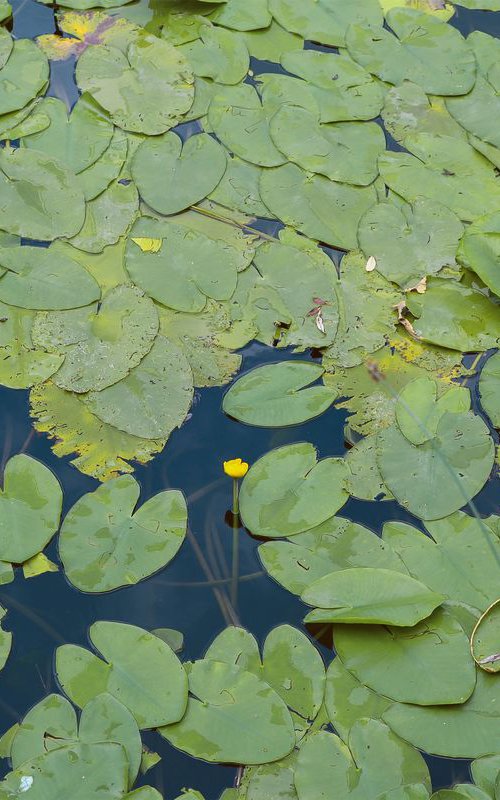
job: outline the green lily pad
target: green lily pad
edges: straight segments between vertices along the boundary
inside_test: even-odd
[[[496,779],[500,770],[500,758],[497,754],[477,759],[471,763],[471,771],[474,782],[480,788],[487,792],[490,797],[494,797]]]
[[[4,667],[6,663],[11,650],[12,642],[12,633],[4,631],[0,625],[0,671]],[[7,612],[1,605],[0,608],[0,623],[3,618]]]
[[[428,96],[419,85],[408,80],[396,86],[390,88],[385,97],[385,102],[382,112],[382,118],[386,129],[397,142],[403,144],[409,134],[423,132],[438,135],[453,136],[465,139],[466,133],[447,111],[443,98],[436,96]]]
[[[374,720],[380,720],[384,712],[392,705],[392,701],[378,694],[362,684],[347,670],[337,655],[328,667],[325,694],[325,704],[328,716],[335,730],[342,740],[347,743],[352,726],[360,719],[367,718]]]
[[[412,293],[407,296],[407,306],[415,318],[413,326],[417,336],[426,341],[440,346],[467,352],[483,351],[496,346],[500,338],[500,322],[497,305],[487,296],[477,289],[457,282],[438,278],[434,278],[428,281],[426,292],[422,296]]]
[[[495,427],[500,429],[500,408],[499,404],[500,382],[500,354],[494,354],[486,363],[481,372],[479,383],[479,389],[481,400],[481,404]]]
[[[44,153],[49,157],[62,161],[75,175],[95,163],[102,155],[110,144],[113,132],[112,124],[90,96],[84,95],[78,99],[69,115],[66,103],[59,99],[52,97],[44,98],[37,107],[37,112],[42,112],[49,117],[50,125],[42,131],[24,138],[23,145]]]
[[[479,492],[487,481],[494,464],[494,445],[486,425],[480,417],[470,413],[446,413],[442,416],[437,425],[435,436],[419,446],[412,445],[395,426],[378,433],[377,460],[384,481],[399,502],[412,513],[423,519],[431,520],[445,517],[461,508]],[[435,486],[440,486],[442,491],[436,493]]]
[[[246,424],[264,427],[282,427],[301,423],[319,416],[331,406],[335,399],[335,393],[321,385],[305,388],[320,379],[324,371],[322,367],[312,363],[305,362],[289,361],[259,367],[240,377],[223,398],[223,412]]]
[[[118,700],[110,694],[104,693],[90,700],[83,708],[80,719],[78,738],[82,742],[90,744],[106,741],[111,741],[119,744],[126,750],[128,765],[128,778],[129,786],[133,785],[138,775],[141,762],[142,750],[142,743],[138,725],[131,712]]]
[[[24,108],[28,102],[44,91],[49,79],[49,63],[44,53],[38,48],[36,44],[28,39],[18,39],[13,42],[12,51],[9,44],[9,58],[0,70],[0,114],[6,114]]]
[[[193,380],[189,362],[181,350],[162,336],[158,336],[151,349],[138,366],[119,382],[103,390],[89,393],[85,400],[92,413],[104,422],[132,435],[149,439],[167,438],[175,428],[180,427],[186,418],[193,399]]]
[[[396,734],[426,752],[447,757],[477,758],[498,751],[500,745],[498,704],[497,706],[498,688],[497,676],[478,670],[475,690],[469,700],[463,705],[430,707],[420,707],[416,705],[394,704],[384,713],[383,718]],[[452,667],[448,677],[448,681],[454,681],[458,671]]]
[[[428,771],[422,756],[392,733],[385,724],[377,720],[364,719],[355,723],[350,733],[348,747],[334,734],[322,731],[313,733],[300,749],[295,776],[295,783],[299,800],[313,800],[322,796],[334,796],[340,800],[374,800],[387,792],[409,783],[422,782],[428,786],[430,782]]]
[[[14,41],[11,35],[7,29],[2,27],[0,30],[0,70],[4,67],[8,60],[12,52]],[[6,10],[3,5],[0,8],[0,19],[3,21]]]
[[[24,246],[22,247],[0,248],[0,267],[6,271],[0,282],[0,300],[8,304],[29,309],[58,310],[69,309],[87,305],[99,299],[101,293],[98,284],[90,274],[67,254],[51,247],[47,248]]]
[[[326,575],[308,586],[301,598],[306,604],[317,608],[306,617],[306,622],[358,623],[410,627],[425,619],[442,603],[445,597],[432,591],[422,583],[402,573],[389,570],[365,567],[338,570]]]
[[[134,226],[128,239],[126,254],[126,266],[131,278],[151,297],[158,302],[175,310],[194,313],[204,310],[208,297],[218,300],[228,300],[236,288],[239,257],[238,251],[224,242],[206,235],[201,231],[193,231],[181,225],[143,217]],[[155,243],[151,249],[149,244],[152,239]]]
[[[35,150],[5,148],[0,151],[0,226],[3,230],[27,238],[50,241],[59,237],[75,235],[82,227],[85,214],[85,207],[83,195],[71,173],[59,162]]]
[[[272,688],[254,675],[236,666],[206,659],[192,663],[189,673],[190,698],[185,716],[176,724],[160,728],[159,732],[174,746],[191,755],[206,761],[227,763],[258,764],[276,760],[289,754],[295,745],[295,735],[292,720],[284,702]],[[239,735],[243,729],[246,735]]]
[[[241,486],[240,499],[241,516],[245,525],[254,535],[270,538],[277,538],[298,534],[320,524],[335,514],[347,500],[347,493],[344,487],[347,474],[343,459],[327,458],[318,462],[316,450],[312,444],[302,443],[289,445],[272,450],[252,465]]]
[[[234,30],[243,31],[250,31],[267,28],[271,23],[272,19],[271,14],[268,8],[268,0],[254,0],[250,5],[244,0],[227,0],[216,9],[211,15],[211,19],[218,24]]]
[[[0,302],[0,315],[3,321],[0,326],[0,383],[13,389],[25,389],[46,380],[59,369],[64,358],[62,354],[49,353],[42,349],[37,349],[32,340],[32,329],[35,319],[35,312],[6,305]]]
[[[191,42],[181,45],[177,49],[186,59],[196,76],[200,77],[209,78],[219,83],[232,85],[240,83],[248,72],[250,61],[248,50],[243,35],[207,24],[201,26],[199,38]]]
[[[14,770],[18,769],[24,762],[31,760],[48,752],[73,743],[78,737],[78,730],[76,712],[67,699],[57,694],[50,694],[29,710],[18,727],[11,743],[10,756]]]
[[[133,436],[103,422],[90,412],[87,406],[77,394],[61,389],[51,381],[39,384],[32,389],[30,395],[30,413],[34,421],[35,430],[47,434],[52,441],[52,449],[57,456],[69,456],[72,464],[82,472],[103,482],[124,473],[130,473],[134,471],[136,463],[146,463],[165,447],[165,440],[152,440]]]
[[[170,648],[176,653],[178,653],[182,651],[184,647],[184,637],[183,633],[177,630],[169,628],[159,628],[154,630],[151,632],[167,643]]]
[[[470,411],[471,401],[469,389],[459,386],[452,387],[438,398],[438,388],[436,382],[429,377],[422,377],[414,380],[407,384],[399,395],[396,407],[396,420],[400,430],[408,441],[415,445],[419,445],[432,439],[436,434],[439,422],[446,412],[457,413]]]
[[[345,38],[349,25],[362,22],[372,25],[382,24],[383,20],[382,11],[378,0],[361,0],[355,4],[346,4],[341,0],[269,0],[269,8],[274,17],[283,27],[308,39],[327,45],[338,47],[345,47]]]
[[[115,127],[111,141],[108,147],[99,159],[90,166],[80,172],[77,176],[77,182],[82,189],[86,201],[92,200],[105,191],[114,180],[118,179],[126,158],[128,149],[127,134],[118,128]]]
[[[185,712],[187,699],[187,678],[184,668],[168,645],[152,634],[135,626],[113,622],[96,622],[90,627],[89,634],[90,640],[106,661],[100,659],[84,648],[73,645],[61,645],[56,652],[56,673],[62,689],[78,707],[84,707],[88,701],[106,691],[126,706],[133,715],[141,729],[167,725],[180,719]]]
[[[357,442],[347,452],[345,458],[350,471],[348,482],[348,490],[351,495],[359,499],[372,501],[376,500],[380,501],[393,499],[393,495],[386,486],[383,480],[377,461],[376,442],[376,434],[371,434]]]
[[[125,751],[121,745],[109,742],[94,744],[76,744],[56,749],[28,761],[8,775],[0,784],[0,800],[21,799],[29,789],[32,800],[44,800],[49,797],[53,800],[64,800],[70,796],[76,799],[92,796],[96,800],[121,800],[127,789],[128,765]]]
[[[158,315],[151,300],[135,287],[120,285],[106,294],[99,306],[95,304],[84,308],[57,312],[43,312],[38,316],[33,336],[36,345],[65,354],[64,363],[54,377],[54,381],[60,388],[81,393],[91,390],[98,391],[114,384],[127,375],[151,349],[158,330]]]
[[[359,567],[371,567],[394,571],[406,572],[404,565],[388,545],[366,528],[345,518],[333,517],[317,527],[295,536],[289,541],[278,541],[266,542],[259,547],[259,556],[265,568],[276,581],[289,591],[300,596],[315,582],[335,571]]]
[[[364,186],[371,184],[378,175],[377,158],[385,149],[385,139],[382,129],[376,123],[342,122],[327,125],[321,124],[317,113],[295,106],[284,105],[275,112],[270,122],[270,131],[272,140],[279,150],[292,162],[310,172],[321,174],[335,181]]]
[[[391,203],[386,202],[376,205],[361,219],[358,234],[360,245],[367,258],[374,257],[376,261],[376,269],[389,280],[393,281],[405,289],[415,287],[423,277],[437,273],[445,266],[454,266],[458,245],[463,232],[463,226],[457,216],[447,207],[428,199],[421,199],[414,202],[413,207],[399,207]]]
[[[330,97],[329,106],[335,109],[327,121],[322,115],[322,122],[332,122],[354,120],[370,120],[379,115],[383,102],[383,93],[379,85],[366,70],[344,54],[338,55],[312,50],[295,50],[291,52],[286,52],[281,57],[281,64],[287,71],[304,79],[309,85],[327,92]]]
[[[0,519],[0,560],[15,563],[22,563],[43,550],[58,529],[62,505],[62,490],[58,480],[50,470],[40,462],[25,454],[19,454],[9,459],[5,468],[3,482],[3,491],[0,495],[0,505],[2,512]]]
[[[103,251],[106,246],[116,244],[121,237],[128,232],[137,214],[139,206],[139,199],[136,187],[133,183],[122,184],[119,180],[115,180],[99,195],[86,203],[86,212],[84,224],[80,231],[69,240],[74,247],[91,253],[98,253]]]
[[[150,35],[145,35],[130,44],[125,53],[113,46],[101,44],[88,47],[79,58],[76,69],[76,80],[81,90],[90,94],[109,114],[113,122],[119,127],[134,132],[155,135],[165,132],[180,122],[183,114],[189,110],[194,100],[193,75],[184,55],[169,43]]]
[[[439,608],[427,619],[412,627],[379,626],[375,625],[334,625],[334,646],[345,667],[361,682],[373,690],[395,700],[425,706],[462,704],[472,695],[476,680],[476,670],[469,648],[469,641],[461,626],[452,615]]]
[[[473,632],[471,639],[471,651],[476,664],[482,669],[490,673],[497,673],[500,669],[500,637],[499,618],[500,608],[498,600],[493,605],[488,608],[478,622]]]
[[[468,268],[472,269],[491,290],[495,295],[500,296],[500,214],[496,213],[478,219],[467,228],[461,242],[458,258],[460,262],[465,264]]]
[[[317,110],[317,102],[307,85],[303,82],[282,76],[273,75],[270,81],[266,83],[260,96],[253,86],[246,84],[228,87],[220,87],[213,97],[208,112],[208,122],[220,141],[233,153],[247,161],[263,167],[277,166],[285,163],[287,159],[273,143],[269,129],[269,123],[272,116],[283,103],[290,103]]]
[[[122,476],[109,482],[81,498],[66,515],[59,539],[59,552],[68,580],[83,592],[105,592],[124,586],[135,584],[165,567],[175,556],[182,544],[186,533],[187,511],[182,493],[178,491],[166,491],[153,496],[135,512],[141,488],[131,476]]]
[[[310,175],[293,163],[267,170],[262,174],[260,185],[261,198],[273,215],[311,238],[341,249],[349,250],[357,247],[357,231],[360,219],[377,200],[376,190],[373,186],[361,187],[332,181],[321,175]]]
[[[286,30],[273,19],[269,27],[245,32],[244,36],[250,55],[257,59],[267,61],[276,61],[285,53],[294,50],[303,43],[302,37]]]
[[[222,178],[209,196],[210,199],[221,205],[251,216],[270,217],[271,214],[260,198],[259,183],[262,170],[259,166],[243,160],[227,152],[227,162],[226,169]]]
[[[168,133],[153,140],[147,139],[137,148],[132,164],[132,176],[143,199],[152,208],[162,214],[175,214],[197,203],[211,193],[220,181],[226,169],[227,160],[224,150],[212,137],[203,133],[190,137],[183,146],[181,139],[175,133]]]
[[[426,93],[440,95],[459,95],[467,93],[474,86],[476,69],[474,54],[457,29],[428,14],[413,8],[393,8],[386,15],[386,20],[393,33],[386,28],[370,26],[369,22],[363,20],[361,25],[354,25],[347,30],[346,43],[350,56],[366,69],[384,81],[397,85],[407,79],[419,84]]]

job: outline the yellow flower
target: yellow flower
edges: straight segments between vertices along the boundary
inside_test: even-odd
[[[248,463],[243,462],[241,458],[237,458],[229,461],[225,461],[223,465],[224,471],[226,475],[235,479],[242,478],[245,476],[248,471],[249,467]]]

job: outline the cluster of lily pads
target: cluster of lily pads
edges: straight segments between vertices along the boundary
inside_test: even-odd
[[[144,0],[66,0],[56,13],[57,32],[26,41],[9,33],[10,6],[0,4],[0,163],[0,385],[29,391],[34,427],[52,438],[54,452],[104,484],[79,500],[61,521],[62,489],[50,470],[30,456],[16,455],[6,464],[0,503],[0,583],[11,582],[16,566],[28,577],[55,568],[42,551],[58,532],[60,559],[69,582],[82,592],[106,592],[139,582],[168,565],[184,543],[188,511],[181,491],[161,492],[139,507],[133,463],[150,461],[187,417],[197,388],[230,384],[241,366],[240,350],[251,341],[313,354],[316,360],[289,360],[258,368],[236,379],[224,396],[223,411],[244,424],[269,428],[301,424],[335,407],[347,409],[347,456],[321,459],[311,443],[298,443],[272,450],[251,467],[240,488],[241,518],[248,531],[264,540],[259,555],[268,574],[311,608],[304,621],[331,629],[336,656],[327,669],[309,636],[285,624],[268,634],[262,653],[251,633],[227,627],[199,661],[181,663],[176,633],[102,621],[89,629],[93,651],[67,644],[56,651],[56,674],[63,694],[46,697],[0,739],[0,756],[10,759],[12,770],[0,785],[0,798],[84,798],[155,800],[160,794],[150,787],[133,788],[138,775],[160,758],[143,748],[140,731],[153,729],[181,751],[206,761],[244,766],[239,785],[224,792],[222,800],[348,800],[429,800],[432,785],[421,751],[472,760],[473,783],[434,793],[434,800],[469,797],[490,800],[500,797],[500,605],[500,517],[480,518],[471,503],[495,470],[494,427],[500,427],[500,354],[487,354],[500,343],[499,40],[477,31],[465,39],[450,22],[457,6],[500,12],[500,0],[163,0],[159,7]],[[401,522],[386,523],[381,537],[337,514],[351,496],[365,500],[396,500],[422,522],[426,532]],[[71,110],[63,97],[46,97],[51,61],[74,62],[79,98]],[[0,670],[9,656],[13,635],[0,629]],[[466,383],[480,365],[479,408]],[[187,789],[183,800],[203,800],[198,792]],[[467,353],[477,354],[470,370],[463,363]]]

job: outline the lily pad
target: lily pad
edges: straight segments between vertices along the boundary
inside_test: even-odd
[[[410,80],[405,80],[399,85],[390,88],[385,97],[385,102],[382,114],[385,128],[398,143],[403,144],[407,135],[414,133],[423,132],[439,135],[454,136],[465,139],[466,133],[447,111],[443,98],[436,96],[428,96],[420,86]]]
[[[500,385],[500,354],[494,354],[486,363],[481,372],[479,383],[479,389],[481,400],[481,404],[495,427],[500,429],[500,407],[499,403]]]
[[[475,84],[476,63],[473,52],[457,29],[430,15],[413,8],[393,8],[386,15],[386,20],[393,33],[386,28],[372,26],[364,19],[360,25],[354,25],[347,30],[346,43],[350,56],[366,69],[384,81],[397,85],[407,79],[419,84],[426,93],[438,95],[465,95]]]
[[[376,190],[373,186],[361,187],[332,181],[321,175],[311,175],[292,163],[267,170],[262,174],[260,185],[261,198],[273,215],[311,238],[340,249],[349,250],[357,247],[357,231],[360,219],[377,200]]]
[[[44,91],[49,79],[49,63],[44,53],[38,48],[36,44],[28,39],[19,39],[14,41],[7,60],[0,70],[0,114],[6,114],[24,108],[28,102]]]
[[[283,446],[269,452],[252,465],[241,486],[240,503],[242,519],[245,525],[254,535],[270,538],[278,538],[297,534],[319,525],[337,512],[347,500],[347,493],[344,487],[347,474],[343,459],[327,458],[318,462],[316,450],[312,444],[303,443]]]
[[[37,111],[46,114],[50,121],[49,126],[42,131],[24,138],[23,145],[44,153],[49,157],[62,161],[75,175],[95,163],[102,155],[110,144],[113,133],[113,125],[90,96],[82,95],[77,101],[69,115],[65,101],[52,97],[44,98],[37,107]]]
[[[76,712],[67,699],[57,694],[50,694],[29,710],[20,723],[12,740],[10,754],[13,770],[18,769],[24,762],[41,756],[45,753],[73,743],[71,740],[76,740],[78,736]]]
[[[127,133],[115,127],[109,146],[98,160],[78,174],[77,181],[83,191],[86,201],[92,200],[105,191],[112,182],[119,177],[127,155],[128,144],[127,139]]]
[[[166,566],[176,555],[185,537],[187,521],[187,511],[182,493],[178,491],[166,491],[153,496],[135,512],[141,489],[132,476],[122,476],[107,483],[91,493],[85,495],[74,505],[65,518],[59,540],[59,552],[68,580],[83,592],[105,592],[124,586],[135,584]]]
[[[326,575],[308,586],[302,594],[302,599],[306,604],[317,608],[306,617],[306,622],[358,623],[410,627],[425,619],[442,603],[445,597],[434,592],[420,582],[402,573],[389,570],[366,567],[339,570]]]
[[[264,427],[283,427],[287,425],[301,424],[320,415],[330,407],[336,397],[332,391],[321,385],[305,388],[317,381],[323,374],[323,368],[313,363],[292,361],[259,367],[240,377],[224,397],[223,412],[246,424]]]
[[[494,445],[486,425],[480,417],[470,413],[447,413],[442,416],[437,425],[435,436],[419,446],[412,445],[395,426],[378,433],[377,460],[384,481],[399,502],[416,516],[428,520],[443,518],[463,507],[480,491],[488,479],[494,463]],[[442,487],[440,492],[435,491],[436,486]]]
[[[71,173],[59,162],[35,150],[4,148],[0,152],[0,226],[3,230],[27,238],[50,241],[59,237],[75,235],[82,228],[85,212],[85,205],[83,195]]]
[[[101,293],[98,284],[90,274],[68,255],[52,247],[46,248],[23,246],[23,247],[0,248],[0,267],[6,271],[0,282],[0,300],[8,304],[29,309],[57,310],[70,309],[87,305],[99,299]]]
[[[25,454],[20,454],[10,458],[4,470],[3,491],[0,495],[0,507],[2,511],[0,518],[0,560],[20,564],[43,550],[58,529],[62,505],[62,491],[59,482],[52,472],[40,462]]]
[[[59,369],[64,358],[61,354],[49,353],[33,344],[32,337],[32,330],[35,318],[35,313],[31,311],[17,308],[0,303],[0,315],[3,321],[0,326],[0,383],[10,388],[17,389],[25,389],[46,380]]]
[[[328,105],[330,109],[334,108],[335,112],[329,114],[328,120],[322,116],[322,122],[332,122],[354,120],[370,120],[379,115],[383,102],[383,92],[379,85],[369,73],[345,54],[339,55],[312,50],[296,50],[282,54],[281,61],[283,68],[307,81],[309,85],[327,92],[330,97]],[[320,109],[321,114],[325,113]]]
[[[37,319],[33,337],[35,343],[50,350],[65,353],[64,363],[54,377],[54,381],[60,388],[81,393],[91,390],[99,391],[117,382],[127,375],[151,349],[158,330],[158,317],[152,301],[136,287],[121,285],[106,294],[99,306],[95,304],[84,308],[58,312],[43,312]]]
[[[419,445],[430,440],[436,435],[438,425],[445,412],[458,413],[470,411],[471,401],[469,389],[459,386],[452,387],[440,397],[437,396],[438,388],[436,382],[429,377],[424,377],[410,381],[398,396],[396,407],[396,421],[405,438],[413,444]]]
[[[0,671],[4,667],[6,663],[11,650],[12,642],[12,634],[3,630],[0,625]],[[7,612],[1,605],[0,608],[0,623],[3,618]]]
[[[427,768],[422,756],[392,733],[385,724],[377,720],[364,719],[355,723],[350,733],[348,747],[334,734],[323,731],[313,733],[300,749],[295,776],[295,783],[299,800],[312,800],[316,798],[334,796],[340,800],[375,800],[387,792],[409,783],[422,782],[428,786],[430,782]]]
[[[142,216],[133,227],[127,243],[126,266],[131,278],[151,297],[158,302],[175,310],[194,313],[204,310],[208,297],[218,300],[228,300],[236,288],[239,251],[220,240],[212,238],[201,231],[193,231],[174,222],[168,223]],[[159,243],[152,249],[147,245],[150,240]]]
[[[500,638],[499,617],[500,607],[497,600],[493,605],[488,608],[478,622],[473,632],[471,639],[471,651],[476,664],[482,669],[490,673],[497,673],[500,669]]]
[[[475,272],[479,277],[491,290],[495,294],[500,297],[500,214],[496,213],[480,218],[468,227],[461,241],[459,253],[459,261]]]
[[[458,245],[463,233],[463,226],[457,216],[447,207],[428,199],[416,200],[412,208],[405,206],[400,207],[388,202],[381,203],[375,206],[361,219],[358,234],[360,245],[367,258],[374,257],[376,262],[376,269],[389,280],[398,284],[404,289],[415,287],[423,277],[437,273],[445,266],[454,266]]]
[[[209,196],[210,199],[223,206],[237,210],[244,214],[248,214],[252,216],[268,217],[272,216],[260,198],[259,185],[262,168],[243,160],[227,152],[227,165],[223,177]]]
[[[476,681],[476,670],[469,648],[469,641],[461,626],[452,615],[439,608],[428,618],[412,627],[379,626],[375,625],[334,625],[334,646],[345,667],[361,682],[373,690],[394,700],[424,706],[463,704],[472,694]]]
[[[101,44],[88,47],[79,58],[76,69],[76,80],[81,90],[90,94],[109,114],[113,122],[119,127],[134,132],[155,135],[165,132],[180,122],[183,114],[190,110],[194,98],[193,75],[183,54],[169,43],[150,35],[144,35],[140,40],[131,43],[125,54],[115,46]]]
[[[181,139],[173,132],[154,139],[146,139],[137,149],[132,164],[132,176],[143,199],[152,208],[162,214],[175,214],[193,205],[203,199],[212,192],[220,181],[226,169],[227,159],[223,149],[210,135],[202,133],[191,137],[183,145]]]
[[[86,203],[86,212],[83,227],[70,241],[74,247],[91,253],[98,253],[103,251],[106,246],[116,244],[120,237],[127,233],[137,215],[139,204],[139,199],[136,187],[133,183],[123,183],[119,180],[115,180],[99,195]]]
[[[382,24],[383,20],[382,11],[378,0],[361,0],[355,4],[346,4],[341,0],[269,0],[269,8],[274,17],[283,27],[308,39],[327,45],[338,47],[345,47],[345,37],[349,25],[362,22],[372,25]]]
[[[271,14],[268,8],[268,0],[255,0],[249,5],[246,0],[227,0],[216,9],[211,15],[211,19],[218,24],[234,30],[243,31],[250,31],[267,28],[271,23],[272,19]]]
[[[201,26],[199,38],[191,42],[181,45],[177,49],[186,59],[196,76],[200,77],[209,78],[219,83],[232,85],[240,83],[244,78],[249,68],[250,62],[248,50],[244,39],[242,35],[208,24]]]
[[[337,655],[328,667],[325,696],[325,705],[330,720],[335,730],[342,740],[347,743],[352,726],[360,719],[369,718],[373,720],[381,720],[383,713],[392,705],[392,701],[385,697],[376,693],[358,681],[345,667]]]
[[[167,725],[180,719],[185,712],[187,699],[187,677],[183,667],[169,646],[153,634],[135,626],[113,622],[96,622],[90,627],[89,634],[90,640],[106,661],[100,659],[84,648],[73,645],[61,645],[56,652],[56,673],[61,686],[65,692],[77,706],[82,707],[90,700],[105,691],[112,695],[130,710],[141,729]]]
[[[272,140],[279,150],[292,162],[310,172],[324,175],[332,180],[357,185],[366,186],[372,183],[378,175],[377,159],[385,149],[385,138],[382,130],[376,123],[348,122],[339,122],[327,125],[321,124],[317,113],[295,106],[284,105],[275,112],[270,122],[270,131]]]
[[[174,746],[189,754],[206,761],[227,763],[258,764],[276,760],[289,754],[295,745],[295,735],[292,720],[284,702],[271,687],[240,667],[206,659],[192,663],[189,673],[189,683],[190,697],[186,714],[179,723],[160,728],[159,732]],[[242,729],[246,732],[244,736],[239,735]]]

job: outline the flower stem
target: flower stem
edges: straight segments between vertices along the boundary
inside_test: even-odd
[[[239,523],[239,485],[237,479],[233,479],[233,505],[232,510],[233,516],[237,518],[237,522]]]
[[[233,516],[233,530],[232,553],[232,569],[231,592],[231,604],[236,614],[238,599],[239,565],[239,529],[240,525],[239,508],[239,485],[237,479],[233,479],[233,506],[232,510]]]

